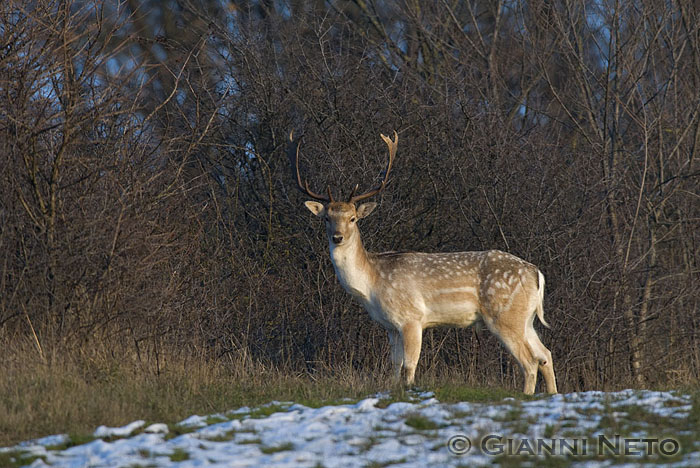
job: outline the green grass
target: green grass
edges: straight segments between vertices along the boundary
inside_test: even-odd
[[[260,449],[263,454],[271,454],[286,451],[292,450],[294,447],[292,443],[288,442],[280,445],[274,446],[261,447]]]
[[[193,432],[198,429],[197,427],[191,426],[185,426],[173,423],[168,424],[169,429],[167,434],[165,434],[165,440],[169,440],[176,437]]]
[[[41,456],[34,455],[30,455],[25,452],[17,450],[13,450],[6,452],[0,452],[0,466],[8,468],[17,468],[28,465],[38,459],[41,459],[45,461],[45,457]]]
[[[418,430],[431,430],[437,429],[441,426],[430,419],[420,415],[415,414],[408,416],[404,422],[408,426]]]
[[[547,424],[544,431],[543,436],[546,438],[553,438],[557,430],[557,428],[555,425]]]
[[[393,460],[385,462],[379,462],[375,461],[369,462],[366,466],[365,464],[365,468],[381,468],[388,467],[393,465],[406,463],[408,460],[405,458],[400,458],[402,459]]]
[[[176,448],[173,452],[173,453],[169,455],[170,460],[174,462],[179,462],[187,460],[190,458],[189,454],[184,450],[180,448]]]
[[[354,398],[346,397],[332,398],[324,399],[312,396],[294,401],[294,402],[310,408],[318,408],[330,405],[334,406],[341,405],[349,405],[354,404],[358,402],[363,398],[367,397],[367,394],[360,396],[356,395]]]
[[[225,433],[204,438],[208,441],[213,442],[227,442],[233,440],[235,436],[236,432],[237,431],[228,431]]]
[[[248,413],[241,415],[243,416],[247,416],[251,418],[257,418],[255,419],[265,418],[270,415],[275,413],[287,411],[288,405],[274,404],[267,404],[262,406],[255,408]]]
[[[60,444],[50,445],[46,446],[46,450],[64,450],[68,448],[76,446],[81,445],[94,441],[96,438],[90,434],[82,433],[72,433],[74,434],[69,434],[68,438],[64,442]]]
[[[523,393],[502,388],[477,388],[464,386],[452,383],[448,383],[437,387],[434,390],[436,398],[442,402],[461,402],[490,403],[499,402],[506,398],[513,398],[517,400],[529,401],[547,397],[544,395],[527,395]]]
[[[239,444],[259,444],[261,443],[261,439],[257,438],[252,438],[250,439],[243,439],[239,441],[236,442]]]
[[[389,395],[381,398],[375,405],[375,407],[382,409],[386,408],[390,405],[397,402],[409,402],[414,400],[413,396],[403,388],[397,388],[393,389]]]
[[[220,415],[212,415],[205,418],[205,424],[210,425],[228,421],[229,419]]]
[[[692,407],[690,412],[688,418],[689,423],[693,424],[697,427],[700,427],[700,389],[696,389],[691,392],[691,397]]]

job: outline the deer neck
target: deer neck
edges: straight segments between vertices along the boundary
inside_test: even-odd
[[[370,300],[372,285],[377,275],[373,266],[369,261],[368,255],[362,243],[359,233],[358,231],[351,241],[345,244],[338,246],[330,242],[330,256],[338,279],[344,289],[354,297],[364,304],[368,303]]]

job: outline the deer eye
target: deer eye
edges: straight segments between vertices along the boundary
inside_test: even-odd
[[[355,223],[356,221],[356,217],[352,217],[350,220],[351,223]]]

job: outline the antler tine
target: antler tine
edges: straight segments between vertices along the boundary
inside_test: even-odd
[[[386,186],[391,169],[392,169],[393,161],[397,151],[398,139],[398,135],[396,131],[394,131],[394,137],[393,141],[388,137],[380,133],[381,137],[387,145],[389,150],[389,159],[386,168],[383,172],[383,176],[382,181],[378,187],[374,189],[359,195],[353,196],[357,187],[352,191],[349,201],[351,204],[371,197],[381,192]]]
[[[328,197],[313,192],[309,187],[308,180],[304,180],[302,184],[299,167],[299,162],[300,140],[295,141],[293,138],[293,131],[291,131],[289,135],[289,139],[288,156],[291,162],[293,161],[296,171],[296,176],[298,188],[309,196],[319,201],[332,202],[333,198],[330,190],[330,186],[328,186]]]

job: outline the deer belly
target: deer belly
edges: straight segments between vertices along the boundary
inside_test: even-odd
[[[386,329],[391,330],[397,328],[397,324],[398,322],[397,317],[393,317],[385,312],[382,307],[381,307],[376,304],[368,303],[363,305],[369,314],[371,319],[377,322],[381,325]]]
[[[475,288],[454,288],[455,290],[436,291],[426,303],[426,316],[425,318],[426,326],[433,326],[444,325],[460,327],[466,327],[470,325],[477,319],[479,307],[477,300]]]

